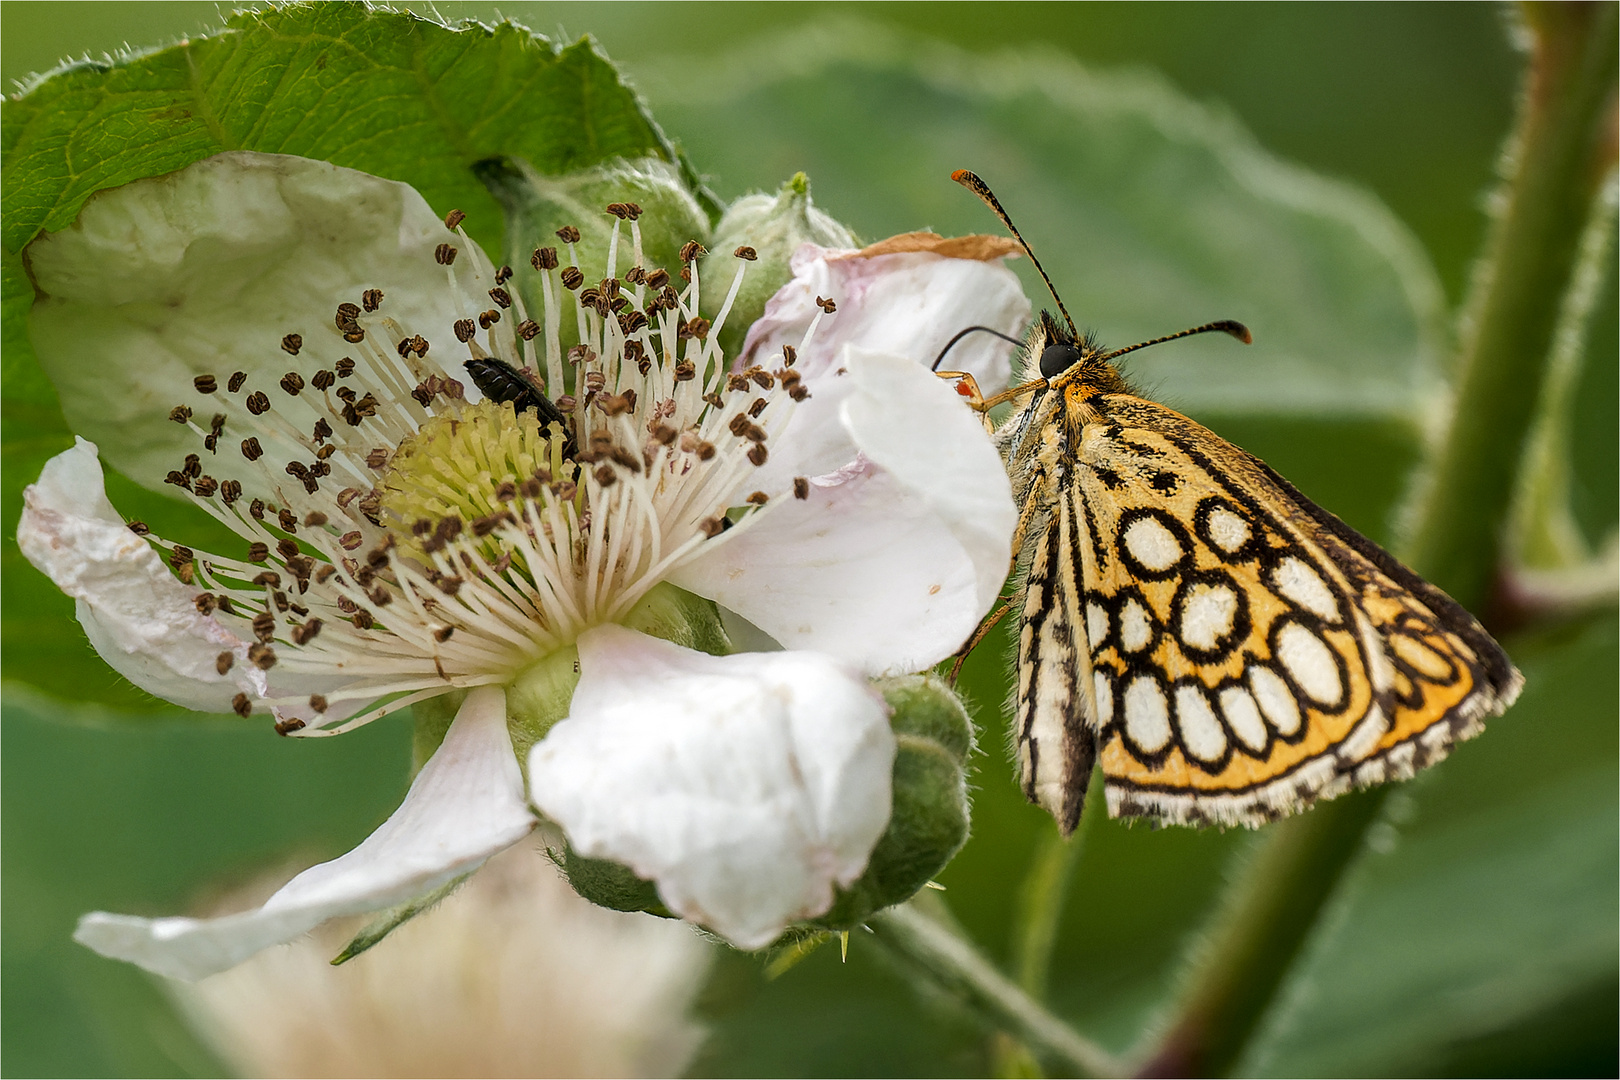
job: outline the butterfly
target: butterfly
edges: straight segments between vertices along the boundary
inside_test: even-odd
[[[1213,330],[1250,341],[1241,323],[1219,322],[1111,352],[1079,333],[1052,288],[1063,323],[1044,311],[1024,343],[1024,379],[987,400],[963,373],[952,373],[981,412],[1008,401],[1015,409],[993,430],[1019,505],[1013,599],[983,623],[965,653],[1008,611],[1019,612],[1012,730],[1022,791],[1053,815],[1065,836],[1077,826],[1094,768],[1100,764],[1109,815],[1189,825],[1261,825],[1352,789],[1405,778],[1440,759],[1514,702],[1523,680],[1501,648],[1462,606],[1305,496],[1263,462],[1179,413],[1135,393],[1111,361],[1144,346]],[[984,182],[964,169],[952,175],[996,212],[1052,289],[1044,270]]]

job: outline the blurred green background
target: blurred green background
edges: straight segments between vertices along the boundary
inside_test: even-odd
[[[928,225],[945,232],[991,231],[994,223],[945,178],[950,166],[972,166],[991,178],[1055,274],[1071,310],[1118,342],[1140,327],[1128,297],[1103,305],[1108,266],[1095,266],[1062,199],[1065,177],[1092,166],[1086,143],[1035,104],[967,85],[1026,70],[1034,82],[1069,79],[1074,60],[1094,71],[1143,68],[1247,128],[1266,151],[1372,192],[1413,234],[1449,309],[1460,301],[1485,230],[1483,200],[1512,111],[1519,69],[1503,9],[1482,5],[506,4],[498,11],[545,34],[594,34],[646,96],[654,115],[726,200],[806,170],[818,203],[869,239]],[[1612,616],[1507,642],[1530,682],[1521,703],[1482,737],[1400,792],[1238,1069],[1267,1075],[1612,1075],[1616,1067],[1616,625]],[[3,925],[0,934],[0,1067],[6,1075],[206,1075],[218,1069],[143,975],[71,944],[71,924],[84,909],[175,912],[224,880],[294,856],[327,858],[349,848],[392,811],[404,789],[410,731],[401,717],[336,740],[301,743],[226,723],[158,719],[123,728],[18,688],[36,674],[8,666],[0,760]],[[825,949],[773,982],[749,956],[724,956],[701,1000],[712,1035],[693,1068],[698,1075],[976,1075],[991,1068],[991,1037],[945,999],[918,994],[856,936],[846,965]],[[1114,1049],[1124,1049],[1157,1014],[1249,834],[1127,828],[1093,815],[1059,938],[1051,989],[1053,1009]],[[1399,410],[1223,406],[1171,369],[1150,368],[1155,391],[1266,460],[1317,501],[1386,543],[1419,439]],[[942,877],[951,911],[989,956],[1008,960],[1018,883],[1051,821],[1019,799],[1002,746],[1003,639],[977,652],[965,678],[982,728],[973,841]],[[67,57],[166,43],[219,24],[212,3],[10,3],[0,4],[0,73],[10,85]],[[1611,258],[1572,425],[1575,516],[1595,546],[1617,521],[1616,290]],[[1142,336],[1245,310],[1187,311],[1166,304],[1162,324],[1140,326]],[[1202,352],[1213,382],[1247,386],[1215,349]],[[495,4],[439,3],[444,17],[495,17]]]

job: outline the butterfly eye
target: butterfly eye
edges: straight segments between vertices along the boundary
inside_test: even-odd
[[[1067,370],[1082,359],[1080,351],[1071,345],[1065,344],[1051,344],[1043,350],[1039,363],[1039,368],[1043,377],[1050,379]]]

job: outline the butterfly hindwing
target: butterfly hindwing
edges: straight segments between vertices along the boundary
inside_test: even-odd
[[[1293,489],[1261,463],[1171,410],[1125,393],[1102,397],[1085,423],[1046,425],[1062,451],[1049,455],[1042,489],[1052,505],[1029,544],[1019,656],[1018,739],[1026,793],[1052,810],[1065,830],[1077,819],[1093,754],[1101,761],[1111,813],[1189,823],[1262,823],[1350,787],[1406,776],[1478,730],[1480,717],[1502,709],[1517,691],[1517,676],[1498,648],[1464,610]]]

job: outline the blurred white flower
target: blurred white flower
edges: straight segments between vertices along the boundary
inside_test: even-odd
[[[825,297],[792,346],[751,345],[747,366],[727,365],[712,325],[700,316],[697,244],[684,248],[678,274],[644,266],[638,208],[618,203],[605,263],[584,274],[573,228],[533,254],[545,310],[530,313],[453,215],[441,222],[411,187],[306,159],[235,152],[96,196],[71,229],[36,240],[27,253],[39,293],[30,328],[69,417],[137,481],[169,484],[242,539],[237,555],[202,552],[124,522],[104,496],[97,444],[80,439],[28,489],[18,539],[24,554],[69,594],[97,652],[136,685],[188,708],[249,714],[268,706],[281,734],[334,735],[406,705],[447,697],[455,717],[397,813],[354,852],[301,874],[256,911],[210,921],[89,914],[76,935],[94,949],[179,978],[200,978],[336,916],[395,905],[463,875],[534,828],[529,802],[561,825],[579,852],[621,861],[655,881],[668,908],[748,948],[767,944],[788,922],[820,914],[859,873],[888,820],[893,736],[866,676],[928,668],[959,646],[1000,590],[1015,513],[1004,471],[977,421],[913,353],[868,352],[855,339],[803,376],[794,355],[812,355],[837,302]],[[954,296],[953,317],[1015,331],[1029,310],[1003,302],[1013,275],[995,259],[928,257],[934,269],[908,264],[901,288],[869,280],[855,316],[903,342],[911,292]],[[724,637],[674,585],[724,606],[796,653],[724,655]],[[794,415],[825,392],[839,408]],[[528,791],[517,762],[536,741]],[[456,379],[463,366],[498,402]],[[582,343],[563,350],[565,322]]]
[[[683,924],[595,907],[574,894],[552,863],[527,843],[497,855],[458,892],[396,932],[398,940],[334,967],[328,961],[357,928],[357,919],[336,920],[287,947],[266,950],[233,969],[192,984],[174,984],[174,992],[193,1027],[237,1075],[279,1077],[396,1077],[669,1076],[681,1074],[702,1042],[703,1031],[688,1013],[712,957],[712,948]]]

